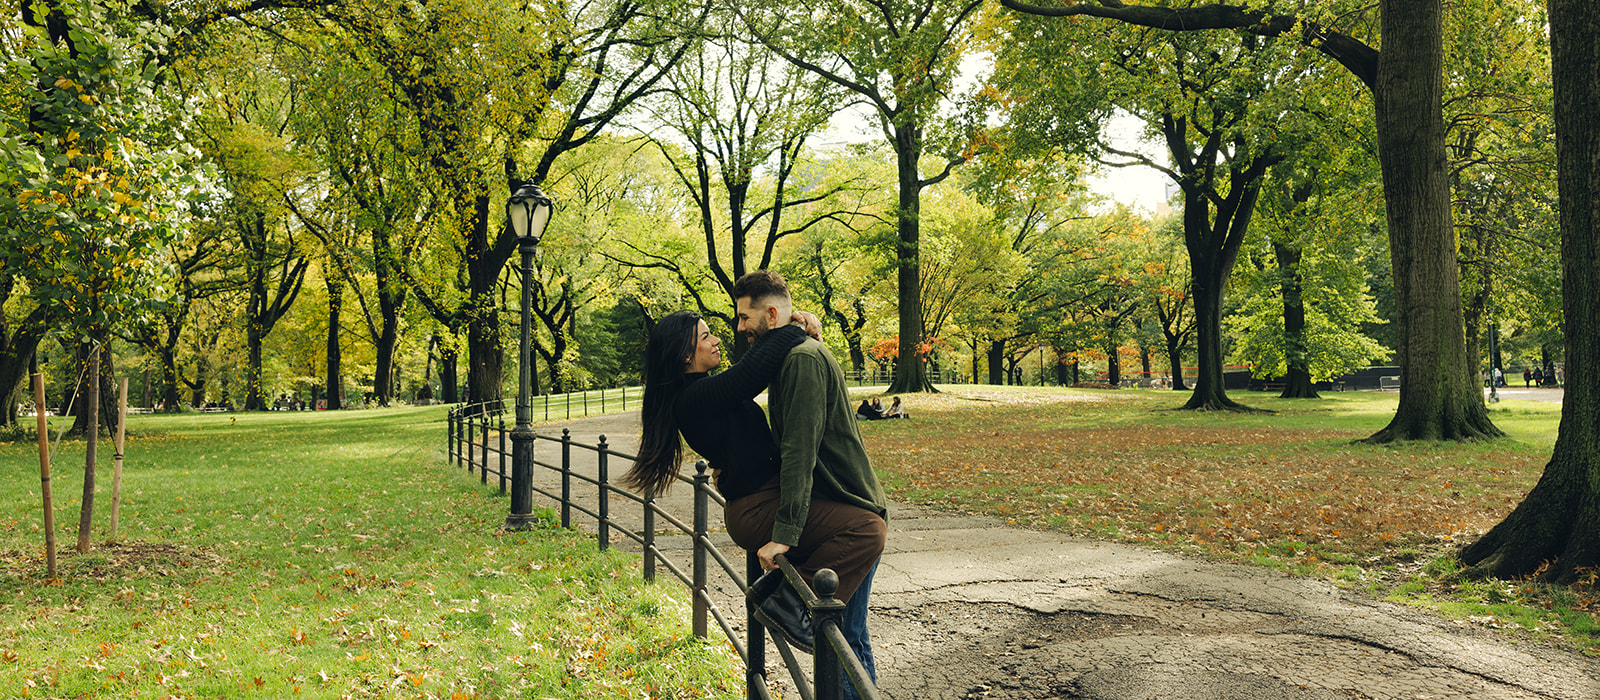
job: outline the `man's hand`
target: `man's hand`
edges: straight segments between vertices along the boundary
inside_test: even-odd
[[[759,549],[757,553],[761,566],[764,571],[770,571],[777,568],[774,560],[775,556],[785,553],[790,550],[790,546],[785,544],[770,541]]]
[[[822,326],[818,317],[809,312],[799,311],[794,311],[791,316],[791,323],[795,323],[803,326],[808,336],[821,342],[821,335]]]

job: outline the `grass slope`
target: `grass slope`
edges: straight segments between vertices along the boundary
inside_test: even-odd
[[[63,551],[59,581],[45,581],[36,445],[28,438],[0,446],[0,697],[299,697],[537,698],[738,697],[743,683],[729,645],[698,641],[688,633],[685,595],[672,583],[644,585],[632,555],[597,552],[591,538],[552,526],[516,535],[499,532],[508,503],[444,463],[444,408],[322,413],[138,416],[131,420],[119,546],[101,543],[110,505],[111,448],[102,441],[94,551],[80,556]],[[84,444],[63,441],[53,467],[58,544],[75,543]]]

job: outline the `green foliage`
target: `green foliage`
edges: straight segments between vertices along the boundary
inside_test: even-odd
[[[19,85],[28,115],[9,114],[0,143],[0,247],[7,267],[24,275],[36,300],[54,307],[59,326],[72,336],[99,336],[171,291],[163,289],[166,246],[181,237],[193,202],[208,194],[208,172],[180,133],[189,108],[158,89],[155,53],[168,37],[166,29],[129,19],[123,6],[86,1],[61,4],[58,9],[73,28],[71,46],[54,43],[30,29],[28,55],[6,66],[7,78]]]

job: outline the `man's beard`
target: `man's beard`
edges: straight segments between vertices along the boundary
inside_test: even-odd
[[[746,335],[752,344],[760,339],[759,338],[770,330],[766,318],[764,316],[746,321]]]

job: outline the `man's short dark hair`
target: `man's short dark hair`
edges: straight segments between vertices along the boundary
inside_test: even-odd
[[[790,299],[790,290],[784,278],[777,273],[763,268],[746,274],[737,279],[733,287],[732,294],[735,300],[749,298],[754,302],[774,297],[780,297],[786,300]]]

